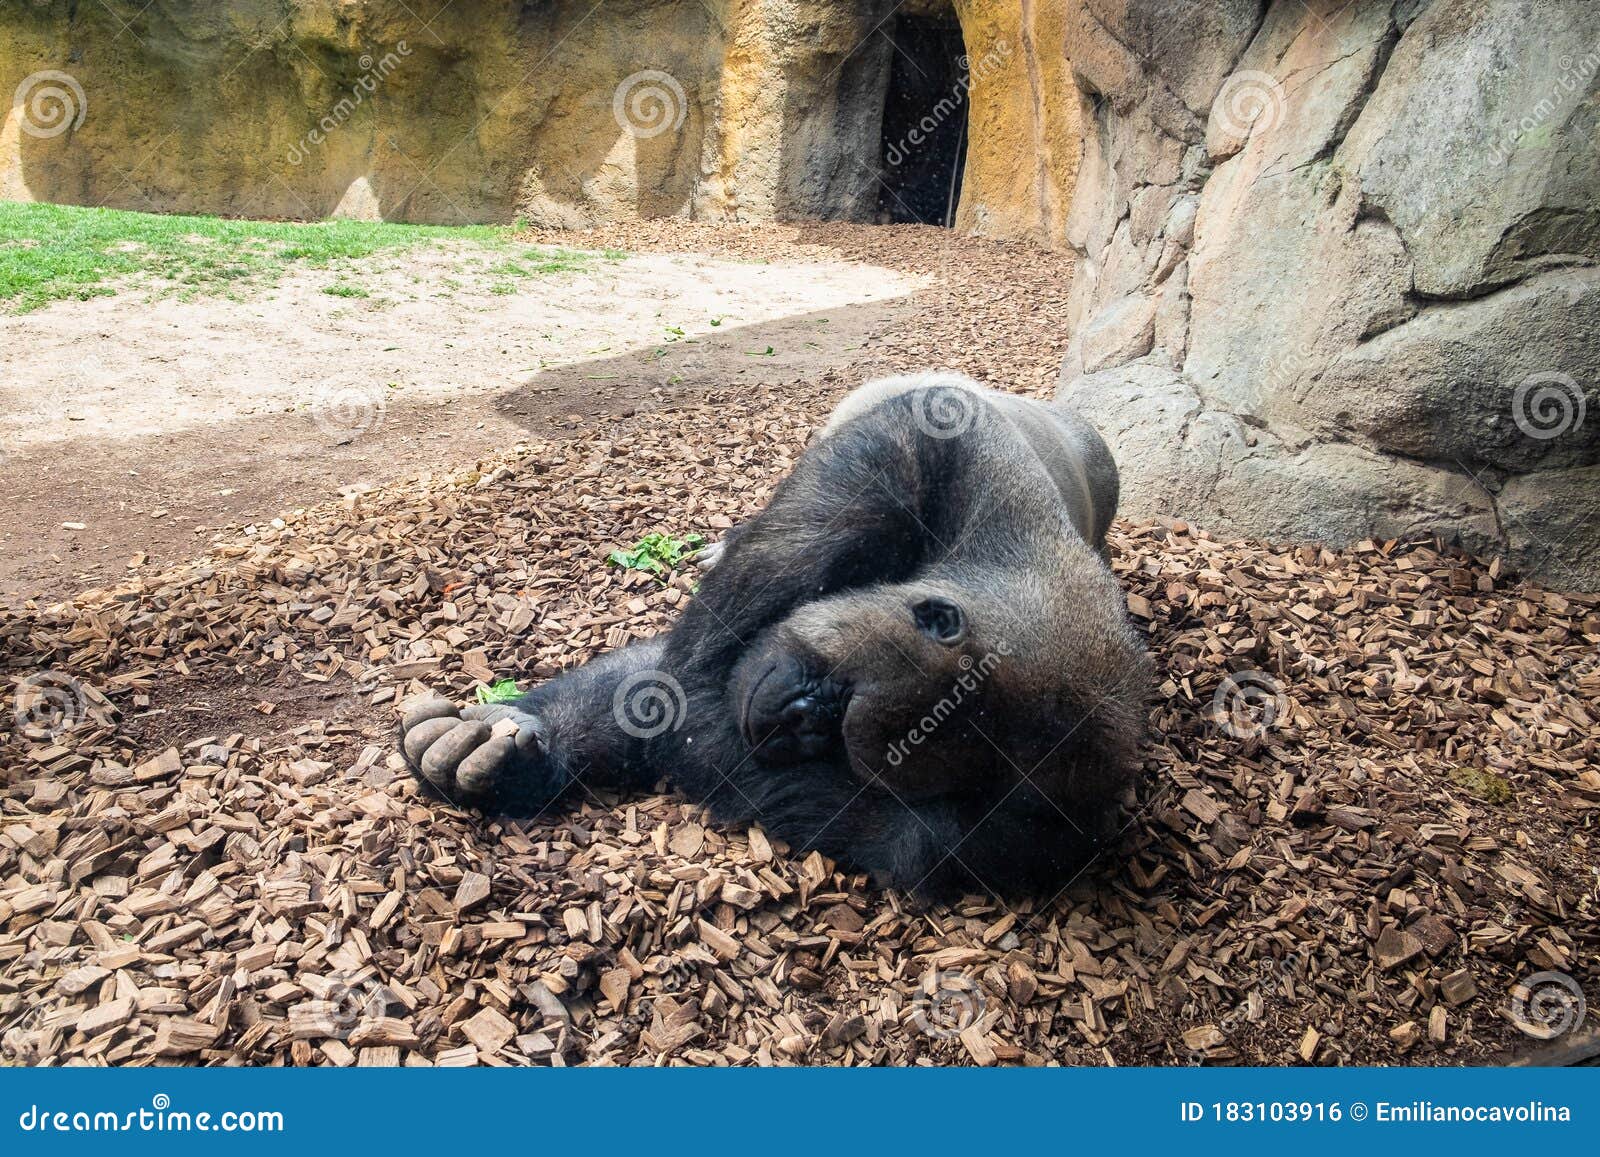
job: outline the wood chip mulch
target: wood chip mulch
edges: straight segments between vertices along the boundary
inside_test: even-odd
[[[1536,1044],[1510,1021],[1515,983],[1535,972],[1562,972],[1599,997],[1600,598],[1548,592],[1432,543],[1365,543],[1345,552],[1220,541],[1180,523],[1119,523],[1114,562],[1163,672],[1142,787],[1121,844],[1057,897],[1007,904],[989,895],[931,907],[748,830],[725,830],[668,792],[643,798],[583,797],[569,813],[507,823],[425,804],[389,749],[394,703],[424,686],[460,696],[502,677],[526,683],[666,626],[693,589],[693,570],[665,581],[608,567],[604,555],[652,530],[718,532],[757,508],[853,377],[839,377],[595,423],[452,474],[417,479],[242,530],[193,564],[120,589],[0,612],[0,1047],[8,1063],[330,1065],[1456,1063],[1485,1061]],[[1058,350],[1027,338],[1063,306],[1046,259],[996,291],[976,246],[969,286],[947,268],[948,241],[911,237],[902,261],[931,246],[932,307],[966,294],[972,308],[862,353],[869,368],[952,363],[1019,390],[1046,389]]]

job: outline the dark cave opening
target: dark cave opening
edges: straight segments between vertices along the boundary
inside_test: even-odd
[[[891,38],[894,48],[884,106],[878,220],[888,223],[921,223],[949,226],[955,217],[967,146],[968,60],[960,27],[952,10],[947,18],[902,15],[896,19]]]

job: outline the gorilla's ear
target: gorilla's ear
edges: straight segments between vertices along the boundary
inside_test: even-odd
[[[935,596],[918,601],[911,608],[917,627],[930,637],[941,644],[952,645],[959,642],[965,637],[967,628],[964,613],[956,603],[942,597]]]

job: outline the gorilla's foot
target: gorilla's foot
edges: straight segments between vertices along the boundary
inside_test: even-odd
[[[541,807],[562,789],[543,750],[537,718],[509,704],[472,705],[461,709],[441,697],[423,697],[408,704],[401,721],[401,748],[408,765],[416,776],[450,802],[490,810],[510,811]]]

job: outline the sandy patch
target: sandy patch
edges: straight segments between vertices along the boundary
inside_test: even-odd
[[[124,568],[189,556],[215,531],[419,470],[504,448],[530,433],[548,434],[572,415],[619,413],[701,397],[713,387],[809,378],[848,364],[861,344],[906,316],[921,278],[862,263],[835,261],[765,263],[668,254],[594,259],[584,270],[522,277],[506,263],[527,265],[523,246],[497,249],[457,243],[388,254],[341,269],[295,270],[275,286],[186,301],[136,290],[0,319],[6,370],[0,389],[0,547],[7,559],[0,591],[57,591],[112,578]]]

